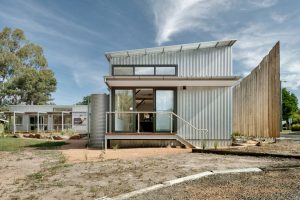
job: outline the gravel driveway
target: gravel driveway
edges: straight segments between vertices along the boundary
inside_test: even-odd
[[[194,200],[202,199],[213,200],[236,199],[280,199],[284,200],[291,199],[300,199],[300,168],[293,168],[295,169],[284,170],[268,171],[256,173],[216,175],[209,176],[198,180],[185,183],[151,192],[132,198],[136,200],[147,200],[166,199],[181,200],[185,199]]]

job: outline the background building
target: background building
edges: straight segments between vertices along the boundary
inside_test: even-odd
[[[57,132],[65,130],[71,129],[79,133],[88,133],[88,106],[84,105],[11,105],[8,112],[3,113],[10,122],[11,130],[13,132]]]

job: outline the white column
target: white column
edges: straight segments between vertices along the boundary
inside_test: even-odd
[[[39,133],[39,112],[37,112],[37,133]]]
[[[170,124],[171,128],[170,126],[171,134],[173,131],[173,115],[174,114],[170,113],[170,119],[171,119]]]
[[[14,111],[13,116],[13,134],[15,134],[16,130],[16,122],[15,117],[16,119],[16,114]]]
[[[45,115],[43,115],[42,118],[42,132],[44,132],[45,128]]]
[[[105,154],[107,150],[107,140],[105,135],[105,146],[104,144]]]
[[[63,132],[64,128],[64,116],[62,111],[62,127],[61,129]]]
[[[107,122],[108,118],[107,116],[108,114],[109,113],[105,113],[106,120],[105,118],[106,125],[105,128],[106,132],[104,133],[108,133],[108,120]]]
[[[74,121],[73,116],[74,118],[73,113],[72,111],[71,114],[71,129],[73,130],[74,125]]]

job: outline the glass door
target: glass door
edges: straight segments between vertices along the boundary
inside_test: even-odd
[[[117,89],[115,90],[114,91],[114,108],[115,112],[129,112],[133,111],[134,104],[133,97],[133,89]],[[130,113],[116,113],[114,119],[114,131],[119,132],[133,132],[134,130],[134,114]]]
[[[173,112],[174,110],[174,90],[162,90],[158,89],[155,93],[155,104],[156,112]],[[171,116],[170,114],[162,113],[157,113],[156,116],[156,128],[155,126],[156,132],[169,132],[171,131],[171,127],[173,123],[171,123]]]

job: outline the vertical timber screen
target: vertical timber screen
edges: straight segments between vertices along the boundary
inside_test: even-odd
[[[278,41],[275,46],[271,50],[268,55],[266,55],[257,67],[246,77],[242,79],[240,83],[233,88],[233,132],[237,132],[244,136],[262,137],[267,138],[269,137],[274,138],[280,136],[281,110],[281,100],[280,77],[280,45]]]

